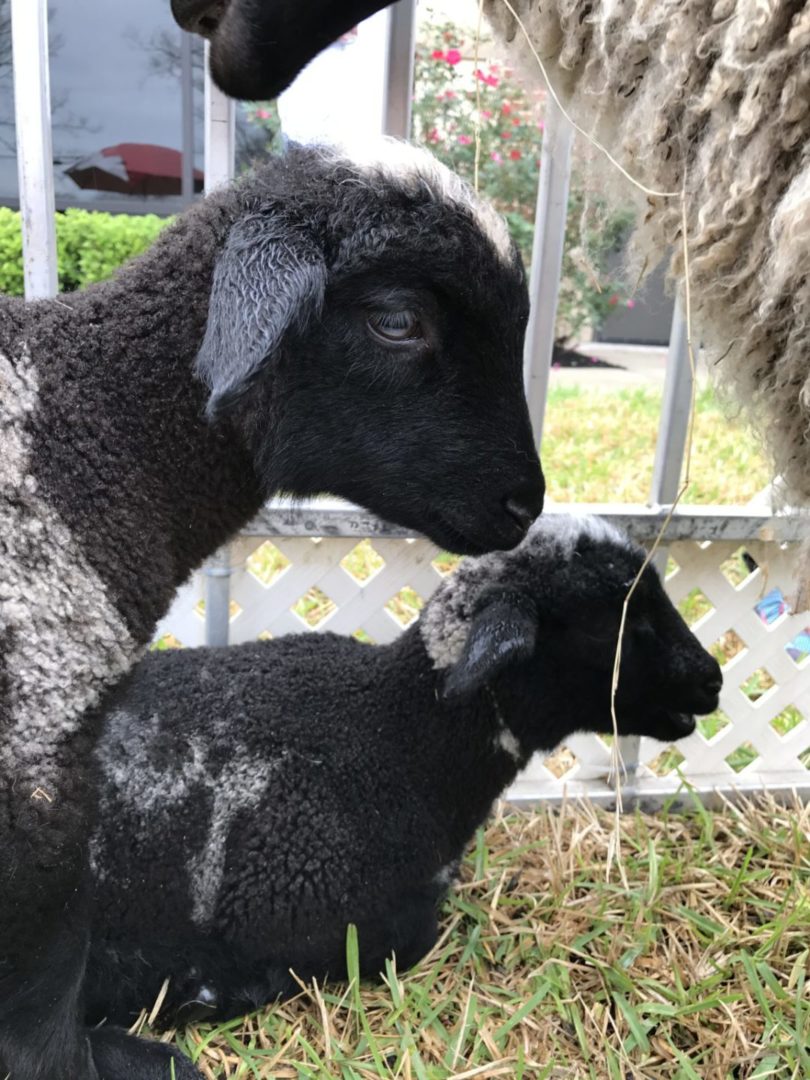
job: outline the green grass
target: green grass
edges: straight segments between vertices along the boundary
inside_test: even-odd
[[[542,457],[550,497],[556,501],[599,502],[645,502],[649,495],[660,417],[661,391],[645,388],[606,391],[589,390],[577,387],[553,387],[549,393],[542,449]],[[770,481],[769,468],[753,434],[742,422],[730,417],[710,388],[702,388],[697,396],[690,486],[682,501],[695,504],[744,504]]]
[[[586,1080],[752,1080],[756,1077],[805,1078],[810,1074],[810,809],[767,802],[717,813],[698,807],[688,814],[627,815],[621,822],[621,853],[629,888],[605,873],[612,817],[587,806],[497,817],[469,849],[460,884],[445,905],[439,943],[415,971],[403,974],[389,964],[383,985],[307,985],[297,999],[221,1026],[193,1028],[177,1037],[209,1078],[239,1077],[443,1080],[452,1077],[571,1077]],[[356,964],[357,942],[349,940],[350,971]]]

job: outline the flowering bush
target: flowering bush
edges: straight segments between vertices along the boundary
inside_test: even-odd
[[[422,26],[416,56],[414,115],[414,137],[456,172],[472,182],[475,169],[475,116],[480,107],[479,191],[492,200],[505,217],[528,266],[530,262],[543,125],[542,90],[530,94],[512,78],[511,70],[499,63],[475,63],[475,46],[452,24]],[[617,304],[629,303],[623,283],[608,274],[608,259],[620,246],[631,221],[630,213],[610,213],[597,206],[598,228],[583,224],[584,192],[573,169],[558,314],[557,335],[559,341],[575,340],[585,325],[596,327]]]

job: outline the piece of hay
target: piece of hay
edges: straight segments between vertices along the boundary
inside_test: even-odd
[[[691,286],[695,323],[702,336],[710,366],[746,409],[766,441],[789,503],[810,505],[810,0],[512,0],[508,0],[530,36],[566,109],[641,183],[658,191],[685,192]],[[631,244],[631,260],[650,269],[671,253],[671,274],[680,287],[684,272],[680,199],[648,196]],[[539,67],[513,14],[503,0],[483,0],[487,18],[535,83]],[[594,188],[604,195],[605,169],[594,169]]]

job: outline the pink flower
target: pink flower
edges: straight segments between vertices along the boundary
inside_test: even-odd
[[[270,111],[263,109],[258,109],[254,115],[259,119],[270,119]]]
[[[504,140],[507,140],[511,138],[511,132],[507,130],[506,130],[502,132],[500,137]]]
[[[462,59],[462,53],[457,49],[449,49],[444,58],[449,65],[456,66]]]
[[[490,156],[492,161],[497,164],[501,164],[503,162],[503,158],[501,154],[497,151],[493,151]]]
[[[510,151],[509,156],[511,160],[516,161],[521,159],[522,155],[521,151],[517,150],[518,149],[514,149]]]
[[[462,145],[468,145],[472,144],[473,140],[471,136],[464,134],[457,136],[458,143]]]
[[[503,115],[508,115],[511,113],[512,107],[510,103],[507,102],[502,105],[501,111]]]
[[[482,110],[481,114],[482,118],[487,120],[492,118],[493,114],[490,110]]]
[[[439,143],[440,139],[437,129],[434,128],[429,131],[427,136],[427,140],[432,143]]]
[[[537,126],[538,130],[543,131],[544,129],[544,121],[540,120],[537,124]]]
[[[633,309],[635,306],[635,300],[631,298],[626,301],[626,307],[629,309]]]
[[[431,55],[432,59],[437,61],[445,59],[445,53],[441,50],[434,50]]]
[[[611,306],[616,306],[620,300],[617,294],[612,294],[607,303]]]
[[[499,83],[499,79],[493,75],[485,75],[480,69],[476,69],[475,76],[478,80],[483,82],[487,85],[493,87],[497,87]]]
[[[455,92],[451,90],[447,90],[444,95],[445,100],[455,100],[456,96]]]

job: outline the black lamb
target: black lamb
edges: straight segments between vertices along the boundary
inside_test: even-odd
[[[422,958],[437,938],[437,907],[475,830],[533,752],[550,750],[576,730],[611,733],[610,685],[622,603],[645,554],[600,518],[541,517],[515,551],[465,561],[429,601],[419,621],[391,645],[371,646],[330,634],[305,634],[228,648],[155,653],[145,659],[111,700],[98,753],[102,815],[91,845],[97,904],[88,977],[89,1019],[129,1023],[170,978],[161,1019],[169,1024],[203,1016],[230,1017],[297,990],[290,967],[302,978],[345,977],[344,939],[349,922],[358,926],[362,973],[375,977],[393,951],[401,970]],[[651,567],[646,569],[629,609],[617,700],[618,731],[671,741],[694,731],[694,715],[715,709],[721,684],[720,668],[687,628]]]
[[[153,248],[106,283],[46,302],[0,298],[0,969],[0,1074],[28,1080],[129,1080],[141,1047],[146,1076],[166,1076],[169,1051],[102,1031],[86,1033],[79,1025],[80,989],[88,930],[85,873],[91,792],[87,770],[96,733],[85,713],[140,655],[179,584],[279,490],[304,495],[324,490],[353,499],[460,552],[476,552],[517,544],[542,505],[543,485],[521,384],[521,353],[528,303],[523,269],[501,218],[427,154],[388,142],[366,157],[297,149],[199,203],[162,234]]]

